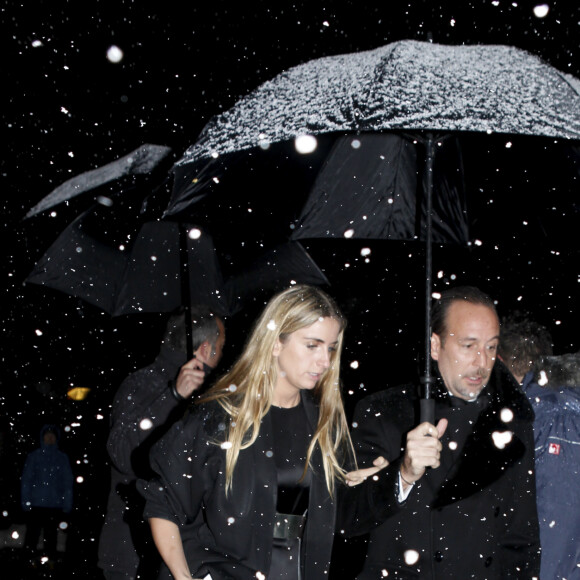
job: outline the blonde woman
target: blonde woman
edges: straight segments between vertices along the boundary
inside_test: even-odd
[[[279,293],[268,304],[254,328],[237,363],[212,387],[184,421],[178,423],[152,452],[151,462],[160,479],[148,483],[140,482],[140,488],[147,501],[145,516],[149,519],[155,543],[168,569],[163,569],[160,578],[190,579],[275,578],[314,580],[327,578],[337,512],[337,487],[345,489],[345,461],[353,455],[339,387],[339,369],[345,321],[334,301],[318,288],[301,285]]]

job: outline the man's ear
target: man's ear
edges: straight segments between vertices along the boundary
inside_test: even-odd
[[[202,342],[196,351],[195,354],[198,359],[207,364],[211,357],[212,350],[210,342],[206,340],[206,341]]]
[[[441,342],[440,337],[436,333],[432,333],[431,338],[431,358],[434,360],[438,360],[439,353],[441,348]]]

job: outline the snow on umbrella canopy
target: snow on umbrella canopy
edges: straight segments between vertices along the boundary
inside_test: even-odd
[[[534,135],[580,140],[580,80],[561,72],[526,51],[514,47],[498,45],[451,46],[415,41],[399,41],[370,51],[320,58],[292,68],[260,86],[229,110],[211,120],[195,142],[177,162],[174,168],[177,176],[185,176],[186,186],[179,180],[167,212],[176,213],[186,206],[191,195],[200,191],[194,186],[188,187],[186,175],[193,181],[202,164],[228,154],[290,140],[302,135],[393,131],[476,132]]]
[[[320,140],[331,134],[341,136],[356,134],[394,132],[423,140],[426,146],[426,182],[425,189],[427,225],[426,318],[426,349],[429,343],[430,257],[433,178],[435,143],[443,135],[467,133],[532,135],[577,140],[580,136],[580,80],[555,69],[528,52],[510,46],[449,46],[413,41],[401,41],[369,51],[317,59],[283,72],[238,102],[233,108],[211,120],[198,139],[174,166],[175,181],[172,199],[166,213],[178,214],[214,190],[222,177],[226,178],[234,160],[246,153],[246,159],[256,158],[276,144],[290,141],[303,135],[317,136]],[[461,215],[461,208],[449,215]]]
[[[33,207],[29,210],[25,217],[28,218],[103,185],[113,182],[130,175],[148,175],[172,152],[169,147],[151,144],[144,144],[130,153],[103,166],[83,173],[66,181],[42,199]]]

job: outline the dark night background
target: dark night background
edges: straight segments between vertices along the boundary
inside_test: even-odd
[[[370,49],[401,39],[428,40],[445,44],[511,44],[532,52],[560,70],[580,77],[580,7],[567,2],[548,1],[549,14],[539,19],[533,9],[544,2],[472,1],[264,2],[129,2],[38,0],[34,2],[8,2],[0,9],[3,44],[2,135],[1,155],[3,238],[0,270],[3,281],[0,319],[2,331],[0,390],[2,500],[0,528],[19,521],[18,477],[26,454],[38,444],[38,432],[45,422],[57,422],[66,429],[60,446],[69,453],[77,482],[69,543],[87,577],[95,576],[95,551],[108,484],[105,448],[110,400],[121,379],[156,355],[165,316],[153,314],[114,318],[79,300],[48,289],[22,283],[36,262],[61,231],[93,198],[90,193],[80,200],[25,221],[25,212],[60,183],[78,174],[109,162],[148,142],[172,147],[174,161],[191,144],[211,117],[229,108],[241,97],[285,69],[314,58]],[[423,256],[420,244],[348,241],[304,244],[331,281],[330,289],[350,318],[343,369],[348,410],[365,393],[397,382],[416,370],[416,356],[421,347],[424,285]],[[435,250],[435,289],[450,283],[475,283],[494,295],[502,316],[517,308],[531,311],[553,334],[556,353],[580,350],[577,333],[580,280],[577,235],[578,213],[570,213],[557,228],[559,235],[544,239]],[[509,175],[516,151],[495,155],[484,149],[465,159],[467,177],[470,169],[503,173],[504,182],[544,188],[549,192],[560,168],[548,163],[538,166],[536,178]],[[240,350],[245,331],[262,303],[258,299],[229,321],[225,367]],[[91,387],[87,401],[67,401],[66,392],[70,385]],[[502,212],[514,216],[526,208],[505,203],[496,191]],[[107,50],[114,45],[124,52],[118,64],[107,60]],[[368,263],[359,253],[364,246],[372,249]],[[482,214],[482,235],[490,228]]]

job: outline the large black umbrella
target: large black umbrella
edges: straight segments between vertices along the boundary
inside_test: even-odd
[[[235,314],[248,300],[256,298],[258,291],[281,289],[293,283],[328,284],[328,280],[299,242],[286,241],[262,247],[249,257],[242,255],[239,259],[225,258],[226,250],[218,253],[209,228],[181,221],[163,220],[156,217],[160,187],[150,179],[138,187],[132,182],[127,185],[115,184],[106,195],[97,196],[98,203],[78,216],[58,237],[36,264],[26,281],[59,290],[87,301],[114,316],[144,312],[170,312],[181,306],[187,310],[195,303],[204,303],[223,316]],[[77,176],[60,186],[27,213],[28,218],[83,193],[102,190],[101,186],[131,174],[151,172],[168,153],[168,148],[146,145],[116,161]],[[188,352],[192,354],[191,317],[186,315]]]
[[[459,181],[448,190],[452,194],[446,198],[433,195],[439,147],[452,136],[477,133],[484,139],[499,135],[519,135],[575,140],[580,139],[580,80],[555,69],[528,52],[507,46],[449,46],[413,41],[401,41],[370,51],[314,60],[286,71],[242,99],[230,110],[212,119],[198,139],[174,166],[175,188],[167,214],[178,214],[211,192],[220,193],[220,183],[226,183],[228,174],[243,159],[251,164],[276,152],[279,144],[300,140],[305,136],[316,136],[326,153],[315,160],[318,152],[312,154],[312,165],[324,163],[328,153],[333,154],[334,141],[327,147],[328,139],[350,135],[384,134],[393,132],[421,146],[423,193],[407,212],[398,210],[408,202],[414,192],[407,189],[407,195],[388,197],[392,202],[386,213],[392,218],[414,216],[412,223],[390,227],[388,231],[423,232],[426,243],[425,358],[425,381],[427,388],[431,380],[428,350],[429,343],[433,222],[447,225],[439,233],[464,235],[461,220],[456,228],[456,217],[465,215]],[[351,194],[357,205],[365,194],[376,194],[374,180],[362,186],[357,198]],[[385,213],[372,208],[363,216],[366,221],[383,220]],[[332,187],[325,191],[327,209],[333,206],[335,191]],[[277,163],[282,182],[290,178],[283,161]],[[317,199],[309,201],[311,208],[320,208],[324,205]],[[310,227],[309,217],[302,215],[301,226]],[[452,207],[445,199],[460,202]],[[426,387],[425,399],[431,398]]]

